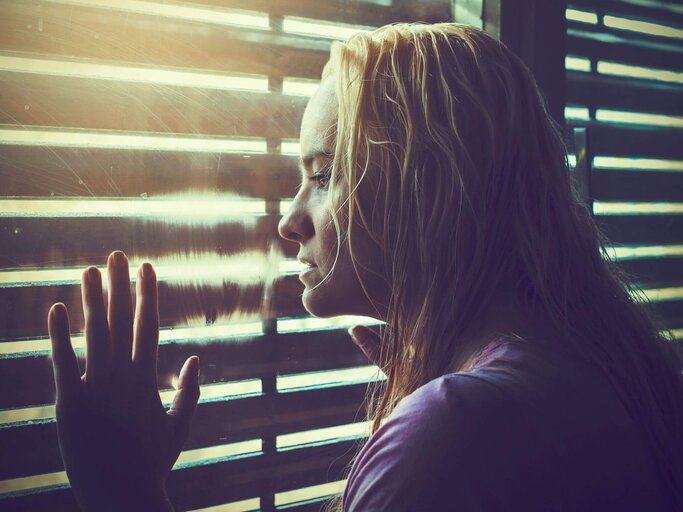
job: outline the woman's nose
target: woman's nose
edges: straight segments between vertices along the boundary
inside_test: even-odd
[[[300,202],[296,200],[290,205],[289,209],[279,222],[278,227],[279,235],[284,239],[297,242],[302,242],[311,237],[314,231],[312,222],[306,210]]]

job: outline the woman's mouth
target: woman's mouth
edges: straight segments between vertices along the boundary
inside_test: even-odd
[[[299,273],[299,279],[303,281],[304,278],[309,275],[315,272],[317,268],[316,266],[312,265],[304,269]]]

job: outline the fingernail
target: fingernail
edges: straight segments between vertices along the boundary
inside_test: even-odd
[[[97,268],[95,267],[90,267],[88,270],[87,275],[88,283],[93,284],[97,283],[99,278],[99,272]]]
[[[150,263],[146,262],[142,264],[142,274],[143,278],[151,278],[153,274],[153,269]]]
[[[115,267],[123,267],[125,264],[125,256],[123,252],[121,251],[116,251],[112,253],[112,260]]]
[[[53,314],[56,319],[60,320],[64,318],[66,314],[66,309],[64,304],[62,303],[55,303],[52,308]]]
[[[358,344],[360,341],[357,336],[358,335],[355,335],[353,331],[353,327],[349,328],[347,332],[348,332],[354,342]]]

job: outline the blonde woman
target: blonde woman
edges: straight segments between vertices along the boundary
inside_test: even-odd
[[[387,375],[372,401],[373,434],[355,458],[343,496],[329,507],[347,511],[496,511],[681,510],[683,485],[681,356],[660,334],[601,252],[602,246],[589,213],[572,198],[565,149],[528,70],[506,47],[476,29],[456,24],[402,25],[387,26],[334,46],[319,89],[306,108],[301,131],[302,186],[278,229],[283,237],[300,243],[299,259],[310,267],[301,274],[304,307],[313,315],[361,314],[387,322],[381,335],[358,325],[350,333],[360,347]],[[148,263],[140,270],[136,317],[133,323],[126,257],[120,251],[109,256],[109,312],[104,310],[99,272],[91,267],[84,275],[83,289],[87,342],[87,370],[81,379],[70,343],[65,306],[55,304],[49,315],[57,389],[57,412],[61,449],[72,486],[84,510],[171,510],[163,484],[184,442],[199,393],[197,357],[189,358],[181,371],[179,392],[169,411],[164,411],[156,392],[155,368],[158,324],[155,276]]]

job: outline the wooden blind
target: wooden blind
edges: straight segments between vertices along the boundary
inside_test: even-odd
[[[163,402],[171,402],[175,373],[188,355],[200,355],[202,394],[190,438],[167,486],[177,510],[309,510],[318,509],[322,500],[340,489],[339,481],[357,440],[365,435],[362,404],[368,382],[379,376],[350,341],[344,327],[360,319],[310,319],[301,304],[295,244],[282,243],[276,235],[277,221],[298,187],[298,131],[303,109],[328,55],[331,41],[350,32],[395,21],[443,21],[450,18],[449,1],[358,0],[329,2],[313,0],[212,0],[177,2],[130,0],[103,3],[96,0],[4,0],[0,22],[0,510],[76,510],[59,454],[54,417],[54,389],[45,317],[51,303],[62,301],[69,307],[76,346],[84,356],[79,282],[81,270],[89,264],[103,268],[109,251],[124,249],[134,266],[148,260],[158,268],[161,326],[158,370]]]
[[[683,7],[670,2],[626,0],[572,0],[567,11],[567,104],[565,115],[570,127],[586,127],[594,214],[600,226],[611,241],[608,252],[634,279],[661,319],[663,329],[677,341],[683,338]]]

